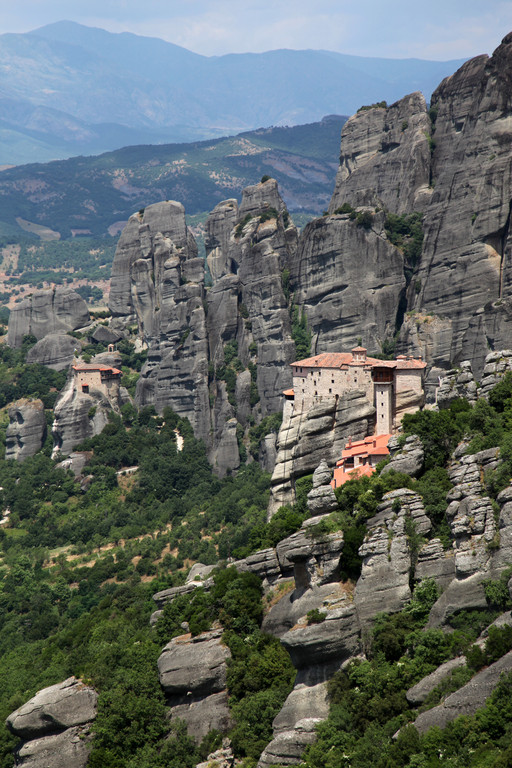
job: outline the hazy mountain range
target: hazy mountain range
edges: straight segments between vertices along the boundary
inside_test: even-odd
[[[127,33],[115,34],[64,20],[24,34],[4,34],[0,36],[0,164],[15,164],[96,153],[130,144],[192,141],[211,138],[269,125],[294,125],[317,121],[327,114],[351,114],[361,105],[383,100],[392,102],[409,92],[421,89],[427,98],[440,81],[459,67],[460,60],[437,62],[413,59],[401,60],[356,57],[327,51],[305,50],[277,50],[259,54],[233,54],[215,57],[206,57],[161,40]]]
[[[221,200],[240,196],[244,187],[258,182],[265,173],[275,177],[291,210],[319,214],[328,206],[332,193],[338,161],[341,129],[346,117],[330,115],[320,122],[292,127],[278,127],[242,133],[237,136],[183,144],[141,145],[119,149],[93,157],[76,157],[43,164],[28,164],[4,170],[0,175],[0,240],[5,235],[15,239],[22,234],[20,219],[57,231],[64,239],[74,234],[115,235],[133,212],[152,203],[167,199],[180,200],[189,215],[211,210]]]

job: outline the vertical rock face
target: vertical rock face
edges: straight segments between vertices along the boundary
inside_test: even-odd
[[[38,399],[34,400],[22,399],[13,404],[8,410],[9,422],[6,432],[6,449],[5,458],[8,460],[12,459],[22,461],[26,458],[34,455],[42,448],[46,435],[46,418],[42,401]]]
[[[312,335],[312,354],[323,352],[336,352],[351,349],[360,337],[364,346],[371,350],[379,351],[383,343],[394,336],[401,299],[405,295],[404,256],[388,239],[384,230],[384,213],[372,213],[369,228],[361,226],[347,214],[327,216],[309,223],[302,234],[291,270],[291,282],[298,304],[305,313]]]
[[[361,110],[347,120],[342,131],[340,165],[338,170],[335,189],[329,208],[331,214],[346,202],[354,207],[361,206],[382,207],[399,214],[423,209],[428,202],[432,191],[429,187],[430,167],[430,149],[428,139],[430,122],[424,97],[418,92],[405,97],[388,108],[374,108]]]
[[[354,391],[339,399],[325,399],[307,412],[295,407],[294,403],[286,402],[283,413],[283,419],[278,438],[278,450],[275,468],[272,476],[269,512],[270,517],[284,504],[292,503],[295,498],[294,487],[296,479],[315,470],[324,458],[328,465],[334,467],[349,436],[356,440],[361,439],[372,431],[375,418],[375,408],[370,404],[363,391]]]
[[[217,205],[206,223],[206,253],[213,286],[206,292],[204,284],[204,261],[197,257],[197,247],[186,225],[184,210],[180,204],[171,202],[155,204],[132,216],[120,239],[113,265],[110,306],[114,317],[112,328],[122,331],[135,324],[148,348],[148,357],[137,386],[136,400],[139,405],[154,404],[159,412],[167,405],[191,421],[196,436],[207,443],[212,464],[221,475],[240,466],[237,424],[246,429],[251,415],[257,419],[281,409],[282,389],[291,384],[290,364],[295,355],[287,303],[282,284],[282,273],[291,260],[297,237],[273,179],[244,190],[240,208],[234,199]],[[224,354],[227,343],[231,345],[229,358]]]
[[[510,213],[512,194],[510,172],[510,154],[512,95],[512,38],[509,34],[490,58],[482,55],[466,63],[452,76],[443,81],[432,97],[432,114],[437,116],[434,128],[435,149],[432,161],[432,182],[435,186],[424,219],[425,241],[416,283],[420,286],[418,295],[411,298],[410,307],[430,315],[441,315],[448,323],[448,331],[433,360],[447,368],[451,361],[471,360],[476,374],[480,375],[486,353],[491,349],[506,346],[510,331],[511,250]]]
[[[10,347],[19,348],[22,343],[23,336],[29,334],[34,336],[39,340],[49,334],[62,333],[75,330],[88,324],[90,319],[86,303],[79,294],[67,288],[52,288],[54,289],[37,291],[31,296],[14,307],[10,314],[7,343]]]

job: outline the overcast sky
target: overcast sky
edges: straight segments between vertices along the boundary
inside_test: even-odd
[[[276,48],[325,49],[358,55],[397,58],[413,57],[442,60],[469,57],[483,53],[491,53],[512,27],[512,1],[487,0],[322,0],[160,0],[20,0],[14,2],[2,1],[0,17],[0,32],[26,32],[45,24],[66,19],[116,32],[127,31],[143,35],[159,37],[205,55],[217,55],[233,52],[259,52]]]

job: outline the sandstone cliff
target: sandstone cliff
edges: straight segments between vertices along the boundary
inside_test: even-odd
[[[47,430],[46,419],[43,402],[38,399],[33,400],[21,399],[8,408],[9,422],[6,432],[6,444],[5,459],[22,461],[27,457],[35,455],[43,446]]]
[[[204,440],[209,448],[211,462],[221,474],[240,466],[237,424],[244,430],[251,415],[257,419],[281,409],[281,391],[292,380],[287,365],[293,360],[295,351],[281,276],[292,256],[296,241],[296,233],[273,179],[244,190],[240,208],[234,199],[219,204],[208,219],[206,226],[207,261],[213,285],[206,291],[204,263],[197,255],[197,246],[185,222],[185,212],[180,204],[171,202],[155,204],[132,216],[120,239],[113,265],[110,305],[113,316],[112,329],[124,332],[134,325],[148,348],[148,359],[137,386],[136,401],[139,405],[154,404],[159,411],[168,406],[191,421],[196,436]]]
[[[85,301],[75,292],[68,288],[53,288],[53,289],[37,291],[14,307],[10,315],[7,342],[9,346],[17,348],[21,346],[23,336],[29,334],[34,336],[39,341],[49,334],[65,333],[87,325],[89,321],[89,314]]]

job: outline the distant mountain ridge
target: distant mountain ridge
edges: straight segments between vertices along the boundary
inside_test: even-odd
[[[94,154],[128,144],[194,141],[253,129],[263,125],[294,125],[318,121],[325,113],[350,114],[363,104],[384,100],[391,102],[414,90],[421,90],[428,99],[436,84],[459,66],[461,60],[442,62],[364,58],[326,51],[302,50],[276,50],[258,54],[232,54],[209,58],[164,41],[127,33],[115,34],[64,20],[24,34],[0,35],[0,164],[50,160],[78,154]]]
[[[331,114],[319,122],[299,126],[262,129],[233,136],[190,143],[126,147],[94,157],[78,157],[42,164],[29,164],[0,171],[0,234],[22,235],[18,218],[56,230],[66,239],[74,233],[97,235],[116,234],[134,211],[164,199],[174,199],[184,203],[189,215],[211,210],[221,200],[240,196],[244,187],[258,182],[263,175],[270,174],[277,178],[290,210],[319,214],[327,207],[332,194],[338,161],[340,132],[347,117]]]

